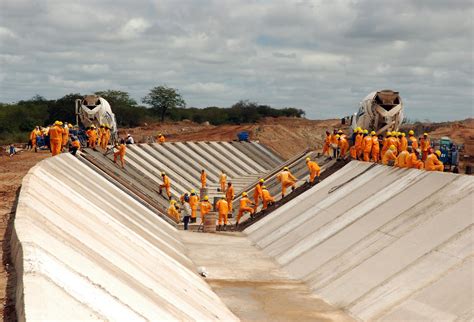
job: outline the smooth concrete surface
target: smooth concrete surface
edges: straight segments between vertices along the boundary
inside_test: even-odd
[[[18,279],[16,301],[17,315],[20,321],[78,320],[143,321],[160,320],[209,320],[234,321],[238,319],[225,305],[196,271],[194,264],[185,254],[185,247],[180,240],[178,231],[82,162],[69,154],[63,154],[40,162],[25,176],[19,198],[12,239],[12,256]]]
[[[392,321],[423,320],[463,321],[474,319],[474,268],[472,259],[474,254],[474,236],[473,232],[474,214],[473,206],[474,178],[470,176],[396,168],[355,161],[349,164],[310,190],[304,193],[245,230],[249,238],[268,255],[272,257],[294,278],[305,281],[317,295],[361,320],[383,320]]]
[[[290,278],[271,258],[258,249],[241,233],[224,233],[208,234],[185,231],[180,231],[180,235],[188,255],[198,267],[204,267],[208,274],[206,280],[221,299],[232,311],[239,318],[243,321],[354,321],[351,317],[341,310],[335,309],[313,294],[304,283]]]

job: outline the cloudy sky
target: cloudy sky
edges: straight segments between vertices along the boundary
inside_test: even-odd
[[[0,102],[13,102],[39,94],[49,99],[58,98],[68,93],[86,94],[101,90],[114,89],[126,91],[139,101],[152,87],[164,84],[179,89],[189,107],[229,106],[243,98],[277,107],[293,106],[304,109],[310,119],[348,116],[355,111],[361,99],[374,90],[387,88],[399,91],[405,104],[406,113],[410,119],[454,120],[473,116],[473,2],[469,0],[299,0],[295,1],[259,0],[252,1],[222,0],[55,0],[0,0]]]

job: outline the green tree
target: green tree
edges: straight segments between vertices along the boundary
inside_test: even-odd
[[[186,104],[184,100],[180,94],[176,89],[165,86],[158,86],[150,90],[149,94],[145,96],[141,101],[146,104],[151,106],[152,110],[159,114],[163,123],[165,116],[167,110],[171,110],[177,108],[185,108]]]

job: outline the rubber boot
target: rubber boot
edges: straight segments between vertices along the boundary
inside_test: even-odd
[[[216,229],[216,231],[221,231],[221,225],[218,225]]]
[[[226,231],[226,226],[228,225],[224,224],[223,227],[223,231]]]
[[[239,229],[238,228],[239,224],[237,221],[235,225],[235,230]]]

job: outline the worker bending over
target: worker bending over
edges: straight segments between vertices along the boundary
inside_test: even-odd
[[[171,185],[169,177],[164,173],[166,172],[162,172],[161,175],[163,180],[163,184],[159,185],[159,190],[160,196],[162,193],[162,189],[165,188],[167,193],[168,199],[171,200],[171,193],[170,188],[171,190]]]
[[[312,184],[314,183],[315,179],[316,178],[317,178],[316,183],[320,182],[319,181],[320,173],[320,168],[318,164],[314,161],[311,161],[309,157],[306,158],[306,163],[310,174],[309,177],[309,183]]]
[[[222,171],[219,178],[220,188],[220,192],[224,193],[226,189],[226,183],[227,177],[223,169]]]
[[[220,200],[216,203],[215,209],[218,213],[218,225],[217,230],[220,231],[223,223],[223,228],[224,232],[228,223],[228,214],[229,212],[228,203],[225,198],[225,196],[222,196]]]
[[[256,212],[259,204],[259,202],[260,198],[263,202],[262,188],[264,183],[264,179],[261,178],[255,187],[253,196],[254,198],[254,212]]]
[[[77,137],[73,136],[71,139],[71,144],[69,150],[70,153],[75,156],[78,150],[80,150],[81,145]]]
[[[382,164],[392,166],[394,163],[396,159],[396,149],[395,145],[390,145],[388,150],[385,153],[382,158]]]
[[[176,207],[176,200],[171,200],[170,203],[170,205],[167,211],[168,215],[172,218],[178,223],[180,222],[180,215]]]
[[[114,152],[114,163],[118,162],[117,161],[117,157],[120,157],[121,166],[122,170],[125,166],[125,161],[126,147],[124,139],[122,139],[121,138],[120,143],[117,147],[116,145],[117,150],[118,151]]]
[[[229,182],[225,193],[226,200],[228,204],[228,209],[229,213],[232,213],[233,210],[232,203],[235,196],[234,189],[232,182]]]
[[[436,150],[435,154],[431,152],[427,157],[425,163],[425,170],[428,171],[439,171],[443,172],[444,170],[444,166],[442,162],[438,159],[441,155],[441,151],[440,150]]]
[[[419,160],[416,152],[414,152],[415,150],[412,146],[408,146],[407,150],[408,154],[406,161],[407,168],[423,169],[424,167],[424,163],[420,160]]]
[[[201,188],[204,189],[206,187],[207,175],[204,169],[202,169],[200,178],[201,180]]]
[[[197,214],[197,210],[199,202],[199,198],[196,194],[195,190],[191,190],[191,194],[189,198],[189,204],[191,208],[191,222],[194,223],[196,222]]]
[[[253,208],[248,205],[253,205],[253,204],[249,198],[247,196],[247,192],[243,192],[242,195],[242,197],[240,201],[240,205],[239,210],[236,221],[236,227],[237,227],[241,218],[244,214],[244,213],[249,212],[252,219],[254,212]]]
[[[288,168],[289,167],[284,167],[283,171],[280,172],[277,176],[278,181],[281,182],[282,192],[282,198],[284,198],[286,190],[288,187],[292,187],[292,192],[296,187],[296,183],[297,179],[291,174]]]
[[[210,202],[209,203],[209,198],[206,194],[200,204],[200,211],[201,223],[204,224],[204,220],[206,215],[212,210],[212,206]]]
[[[268,206],[273,204],[274,202],[275,204],[275,200],[271,195],[266,186],[262,186],[262,192],[263,206],[262,210],[266,210]]]
[[[52,155],[53,156],[57,155],[61,153],[62,141],[63,128],[62,127],[62,122],[58,121],[56,121],[53,126],[49,129],[50,144]]]
[[[344,160],[346,159],[346,155],[348,150],[349,150],[349,144],[347,140],[344,136],[339,136],[339,135],[337,136],[339,151],[339,155],[337,158],[337,160],[343,159]]]

